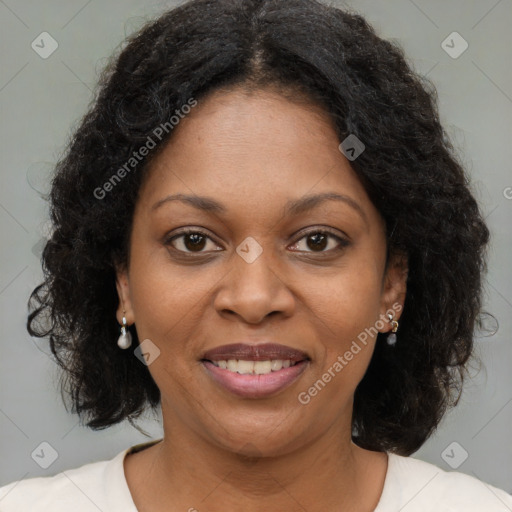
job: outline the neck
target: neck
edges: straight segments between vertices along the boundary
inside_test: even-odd
[[[145,484],[140,481],[139,489],[145,489],[145,495],[140,502],[146,504],[151,501],[155,506],[148,510],[183,510],[207,512],[219,509],[219,503],[225,512],[242,510],[252,512],[264,510],[268,512],[289,511],[305,511],[312,512],[330,510],[369,512],[374,510],[381,494],[387,467],[387,458],[385,454],[363,450],[351,441],[351,429],[335,423],[322,435],[306,444],[277,455],[262,455],[258,447],[248,442],[239,454],[215,444],[183,425],[175,417],[175,421],[164,423],[164,441],[140,453],[147,452],[143,470],[140,474]]]

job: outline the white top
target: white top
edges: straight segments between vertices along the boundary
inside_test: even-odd
[[[0,512],[138,512],[133,500],[125,478],[123,461],[127,453],[148,447],[161,440],[154,440],[127,448],[111,459],[87,464],[77,468],[64,471],[54,476],[38,477],[15,481],[0,488]],[[412,458],[388,453],[388,469],[381,497],[375,512],[512,512],[512,496],[502,490],[482,482],[471,476],[457,472],[447,472],[434,465]]]

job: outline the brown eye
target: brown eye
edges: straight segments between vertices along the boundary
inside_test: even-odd
[[[171,237],[166,243],[181,252],[194,252],[199,253],[208,251],[203,251],[210,241],[213,246],[212,250],[220,250],[214,247],[218,247],[209,236],[202,232],[191,230],[177,234]]]
[[[327,231],[314,231],[307,234],[297,241],[292,248],[295,250],[307,252],[319,252],[317,253],[326,252],[333,250],[340,249],[349,245],[348,241]],[[301,243],[304,239],[306,243]]]
[[[184,245],[187,250],[194,251],[199,251],[203,249],[206,244],[206,239],[203,235],[195,233],[191,233],[193,234],[188,234],[184,235]]]
[[[328,235],[321,233],[315,233],[307,236],[307,247],[315,251],[320,250],[318,251],[323,251],[327,247],[328,243]]]

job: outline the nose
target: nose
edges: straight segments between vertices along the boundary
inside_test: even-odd
[[[222,285],[215,298],[214,304],[215,308],[221,315],[231,317],[235,316],[250,324],[260,324],[266,317],[280,313],[286,318],[293,314],[295,306],[295,299],[292,292],[281,275],[276,265],[266,256],[265,251],[254,261],[249,263],[237,254],[233,254],[234,263],[231,270],[222,281]]]

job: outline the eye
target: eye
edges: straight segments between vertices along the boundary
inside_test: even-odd
[[[165,244],[182,253],[204,253],[222,250],[212,239],[208,234],[196,229],[186,229],[168,238],[165,242]],[[328,230],[324,229],[320,230],[311,231],[303,235],[290,249],[302,252],[314,252],[323,253],[342,249],[351,244],[347,240],[335,234]],[[210,242],[212,247],[208,250],[208,242]],[[301,243],[304,239],[305,243]]]
[[[307,233],[295,243],[292,247],[293,250],[308,252],[328,252],[332,250],[340,250],[349,245],[349,241],[327,230],[315,230]],[[300,242],[305,239],[305,244]]]
[[[208,235],[200,231],[192,229],[188,229],[174,235],[166,240],[166,245],[170,245],[178,251],[188,253],[194,253],[209,252],[202,250],[208,245],[208,241],[212,242],[214,248],[210,250],[223,250],[218,248],[218,247]]]

